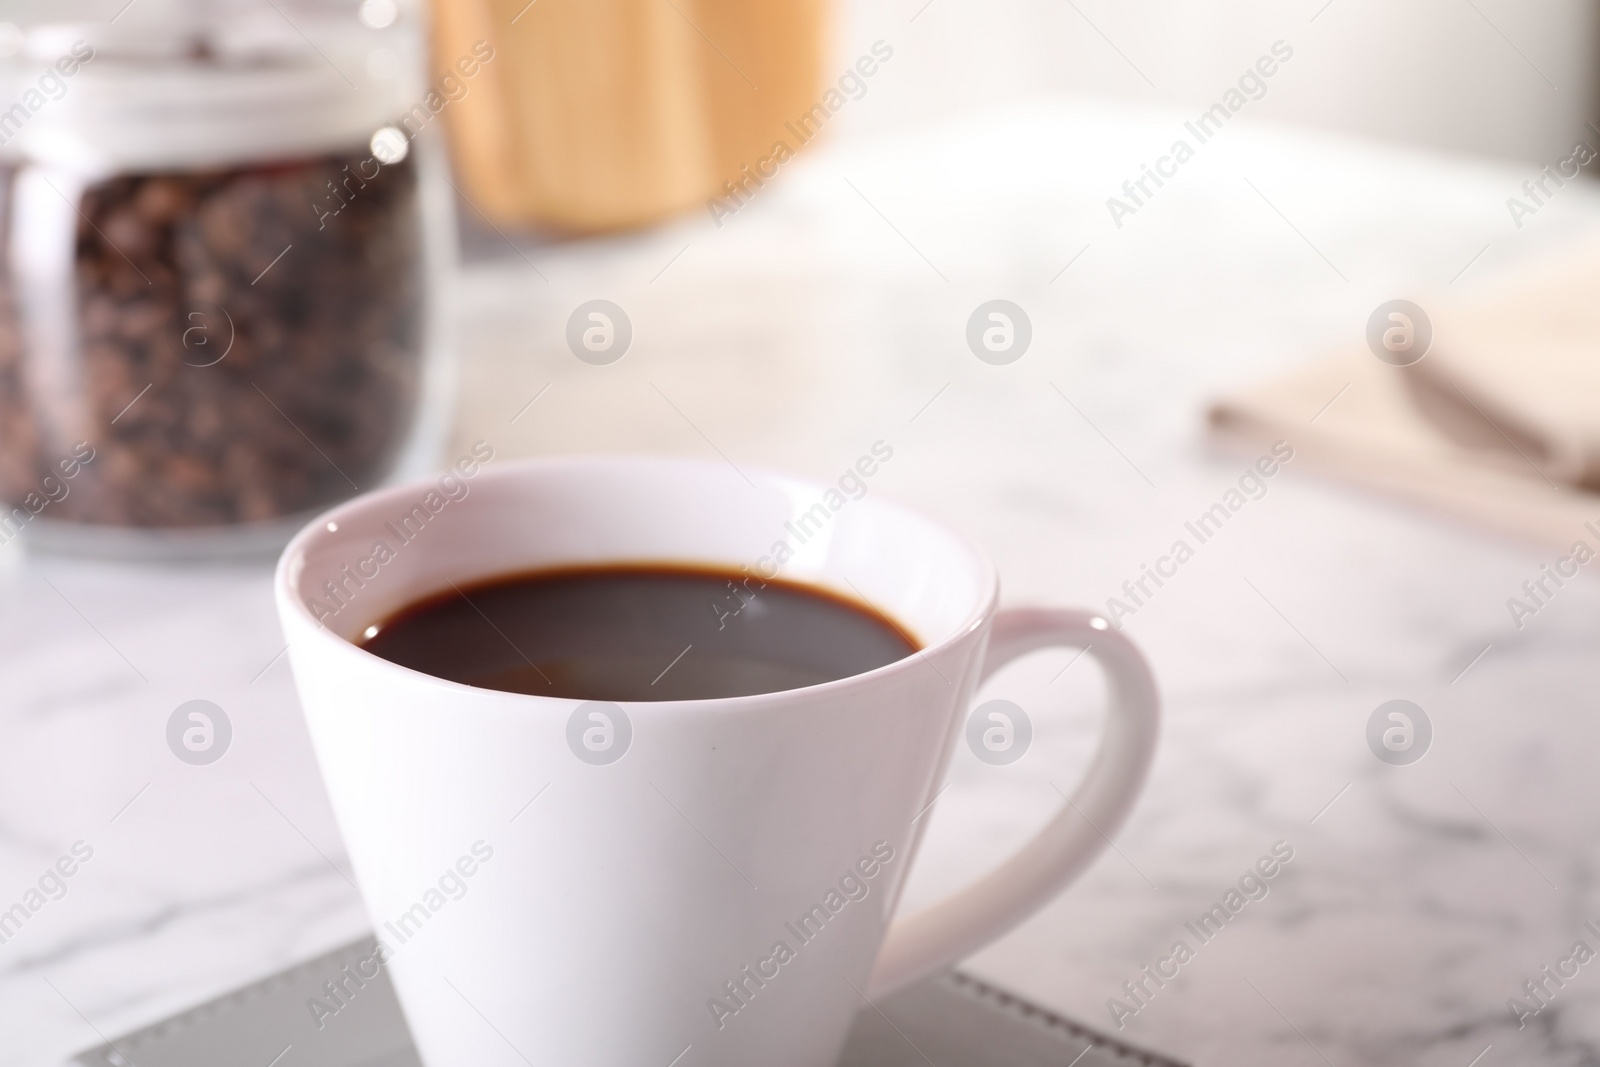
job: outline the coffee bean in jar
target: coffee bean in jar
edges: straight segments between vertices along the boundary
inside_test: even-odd
[[[420,384],[423,299],[414,169],[408,161],[380,168],[369,156],[334,157],[273,167],[181,174],[123,175],[90,186],[81,193],[73,275],[78,325],[76,387],[65,392],[28,388],[27,348],[13,325],[0,342],[0,448],[8,457],[0,493],[15,503],[55,464],[34,427],[79,425],[98,453],[66,499],[51,507],[50,519],[151,527],[259,522],[320,508],[384,477],[410,426]],[[338,213],[314,214],[329,190],[365,169],[372,179],[350,181],[354,194]]]
[[[383,482],[415,442],[429,369],[429,272],[417,130],[388,121],[401,111],[390,94],[336,87],[337,70],[322,56],[228,58],[211,46],[166,56],[122,56],[102,42],[41,125],[67,128],[94,151],[62,152],[57,139],[20,137],[0,159],[0,393],[0,497],[10,509],[9,526],[70,533],[64,540],[77,545],[82,530],[175,534],[189,547],[198,533],[272,530],[276,539],[314,511]],[[79,90],[104,105],[108,88],[125,93],[124,127],[68,108]],[[82,444],[92,456],[64,483],[60,462]],[[47,478],[65,489],[40,495]]]

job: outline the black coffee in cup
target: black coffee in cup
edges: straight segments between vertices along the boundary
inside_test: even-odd
[[[642,701],[724,698],[795,689],[867,672],[917,652],[919,646],[894,621],[858,601],[798,583],[759,579],[739,571],[640,563],[522,573],[451,587],[410,605],[368,629],[360,646],[391,662],[450,681],[509,692],[585,700]]]

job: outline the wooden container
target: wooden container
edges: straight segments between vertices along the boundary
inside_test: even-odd
[[[643,225],[723,196],[725,183],[770,154],[788,121],[812,108],[821,90],[827,33],[825,0],[533,0],[434,0],[432,7],[434,68],[447,71],[479,41],[487,39],[496,53],[474,78],[470,93],[448,106],[447,119],[457,168],[475,205],[498,223],[594,232]]]

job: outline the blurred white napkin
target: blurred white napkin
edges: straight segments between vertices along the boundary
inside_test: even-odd
[[[1600,244],[1591,244],[1519,270],[1474,301],[1436,300],[1424,306],[1433,324],[1433,345],[1420,361],[1408,367],[1390,366],[1363,346],[1316,361],[1286,377],[1218,400],[1209,411],[1210,426],[1220,438],[1253,447],[1284,438],[1296,448],[1295,462],[1553,548],[1567,549],[1577,537],[1592,537],[1583,524],[1600,521],[1600,443]]]
[[[1458,411],[1468,434],[1499,431],[1487,444],[1492,451],[1511,443],[1555,483],[1600,489],[1600,243],[1587,243],[1557,258],[1539,261],[1506,279],[1483,301],[1441,308],[1432,352],[1414,367],[1419,383],[1448,404],[1473,409]],[[1436,418],[1449,411],[1428,409]]]

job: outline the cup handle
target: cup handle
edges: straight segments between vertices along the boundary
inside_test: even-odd
[[[1108,680],[1109,706],[1100,745],[1088,771],[1063,810],[1019,851],[974,884],[915,914],[895,921],[889,930],[868,983],[868,999],[884,997],[950,965],[1003,934],[1046,903],[1090,864],[1127,817],[1141,789],[1155,751],[1159,722],[1159,699],[1153,676],[1139,649],[1100,615],[1078,610],[1012,609],[996,615],[980,681],[1023,654],[1045,647],[1079,648],[1098,661]]]

